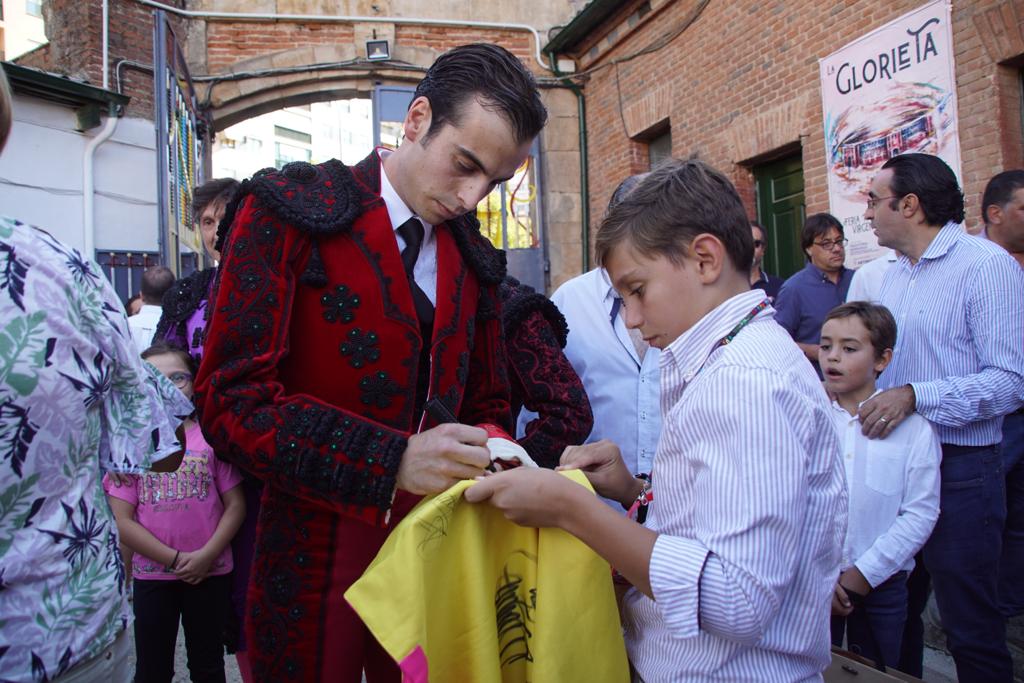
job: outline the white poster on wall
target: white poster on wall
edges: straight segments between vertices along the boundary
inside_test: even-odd
[[[827,173],[831,213],[843,223],[848,242],[846,267],[856,267],[884,253],[864,216],[870,180],[888,159],[900,153],[921,152],[938,155],[961,177],[954,59],[952,41],[950,4],[945,0],[938,0],[911,12],[863,36],[820,61]]]

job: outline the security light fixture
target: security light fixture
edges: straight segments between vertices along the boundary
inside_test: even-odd
[[[389,45],[387,40],[370,40],[366,42],[366,49],[367,59],[376,61],[379,60],[390,60],[390,54]]]

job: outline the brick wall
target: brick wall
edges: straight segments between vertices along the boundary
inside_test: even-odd
[[[756,215],[751,163],[788,149],[802,153],[808,214],[828,210],[828,201],[818,59],[924,3],[920,0],[858,1],[787,0],[771,2],[709,3],[695,23],[660,51],[592,73],[585,87],[589,135],[591,215],[600,217],[615,185],[627,174],[646,170],[646,157],[636,149],[647,128],[669,119],[675,157],[698,155],[731,175],[752,214]],[[970,224],[979,220],[978,199],[985,183],[997,171],[1022,165],[1019,70],[997,64],[1024,53],[1020,22],[1024,17],[1024,6],[1017,1],[954,1],[953,36],[959,105],[962,167]],[[580,67],[587,70],[640,50],[682,23],[697,3],[683,0],[653,4],[652,14],[630,31],[624,20],[618,24],[618,40],[590,61],[591,40],[583,46]]]
[[[500,45],[519,57],[521,61],[537,75],[551,75],[546,72],[542,73],[533,56],[534,52],[532,35],[521,31],[513,31],[490,29],[404,25],[395,25],[395,43],[411,47],[428,47],[440,53],[460,45],[477,42],[485,42]]]
[[[252,59],[268,54],[292,49],[302,46],[328,45],[353,43],[354,37],[353,26],[349,24],[308,24],[253,22],[215,22],[206,23],[206,53],[208,73],[219,74],[230,70],[235,63]]]
[[[114,68],[122,58],[145,64],[153,64],[153,10],[137,3],[120,0],[113,0],[109,3],[110,11],[110,88],[116,88]],[[154,117],[153,100],[153,73],[125,67],[121,72],[123,92],[131,97],[128,115],[149,118]],[[178,39],[179,44],[184,43],[188,26],[186,21],[169,14],[170,24]],[[175,0],[164,4],[181,7],[187,4],[184,0]]]
[[[549,76],[535,63],[533,39],[527,32],[495,29],[377,24],[308,24],[211,21],[205,24],[204,54],[189,53],[191,61],[205,60],[209,74],[219,74],[239,69],[254,70],[317,61],[342,60],[342,54],[362,55],[367,30],[376,30],[381,37],[391,37],[394,56],[427,67],[438,54],[465,43],[480,42],[500,44],[521,59],[538,76]],[[549,127],[542,137],[541,153],[544,188],[542,200],[546,246],[551,268],[550,283],[552,289],[581,271],[582,253],[580,230],[581,212],[577,105],[574,96],[565,88],[544,87],[541,95],[549,111]],[[243,102],[271,105],[275,99],[299,89],[312,94],[319,89],[338,90],[338,75],[327,72],[320,75],[269,76],[218,85],[213,101],[213,115],[231,112]],[[373,79],[358,83],[354,80],[367,74],[346,73],[351,89],[371,87],[374,81],[389,82],[385,66],[375,70]],[[418,81],[419,73],[396,74],[404,85]],[[338,48],[354,45],[355,50]]]
[[[550,76],[535,63],[533,38],[528,32],[498,29],[367,23],[224,21],[187,20],[171,16],[171,22],[194,75],[213,75],[346,60],[365,56],[365,41],[374,37],[389,39],[396,58],[427,68],[439,54],[462,43],[481,42],[503,45],[539,76]],[[566,89],[547,87],[541,92],[551,116],[553,134],[542,139],[543,176],[550,187],[541,198],[554,286],[579,272],[582,252],[580,236],[581,210],[576,100]],[[212,94],[206,84],[196,84],[200,99],[209,102],[215,130],[244,116],[292,104],[323,99],[326,93],[368,96],[376,83],[409,85],[419,80],[418,71],[389,70],[384,65],[354,71],[301,73],[220,82]],[[101,59],[102,12],[100,0],[50,0],[44,5],[49,45],[22,58],[23,64],[102,84]],[[116,88],[115,65],[123,59],[152,64],[152,10],[131,0],[110,1],[110,89]],[[398,15],[481,18],[501,22],[500,16],[487,16],[493,6],[472,7],[452,0],[409,0],[384,8]],[[150,72],[129,66],[121,69],[123,92],[132,98],[128,115],[153,118],[153,78]],[[167,4],[185,8],[236,11],[274,11],[274,3],[242,7],[233,2],[166,0]],[[553,6],[542,12],[531,11],[530,22],[553,22],[558,9]],[[291,2],[276,2],[280,12],[310,11]],[[504,21],[523,23],[524,16],[509,16]],[[323,12],[337,11],[341,8],[324,3]],[[564,17],[556,19],[563,22],[570,14],[567,4]]]
[[[102,87],[102,7],[100,2],[80,0],[48,0],[44,5],[45,26],[49,44],[18,59],[17,63],[84,80],[98,87]],[[109,90],[116,90],[115,66],[118,62],[125,59],[151,65],[153,57],[153,10],[136,3],[121,0],[109,2]],[[128,110],[128,115],[146,118],[153,118],[153,78],[152,73],[126,68],[122,70],[123,92],[132,98]],[[185,22],[172,16],[171,23],[181,42],[185,40]],[[185,0],[165,0],[165,4],[182,7]]]

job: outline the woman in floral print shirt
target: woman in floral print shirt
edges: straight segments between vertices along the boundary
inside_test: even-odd
[[[0,681],[128,680],[126,628],[131,614],[126,599],[115,523],[101,486],[102,472],[136,472],[177,467],[182,451],[174,432],[191,405],[172,384],[139,359],[129,334],[123,306],[96,264],[43,231],[10,218],[0,217]],[[10,97],[0,71],[0,149],[10,125]]]

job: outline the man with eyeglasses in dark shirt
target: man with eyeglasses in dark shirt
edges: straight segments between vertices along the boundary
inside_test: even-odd
[[[806,266],[786,280],[773,304],[777,311],[776,321],[788,331],[820,375],[817,359],[821,328],[826,314],[833,308],[844,303],[854,272],[844,267],[846,240],[841,222],[829,213],[820,213],[807,217],[801,235],[801,245],[808,259]]]
[[[783,278],[766,273],[762,268],[763,259],[765,252],[767,235],[763,226],[755,221],[750,221],[754,244],[754,256],[749,276],[752,289],[761,289],[767,293],[769,300],[775,300],[784,281]]]

